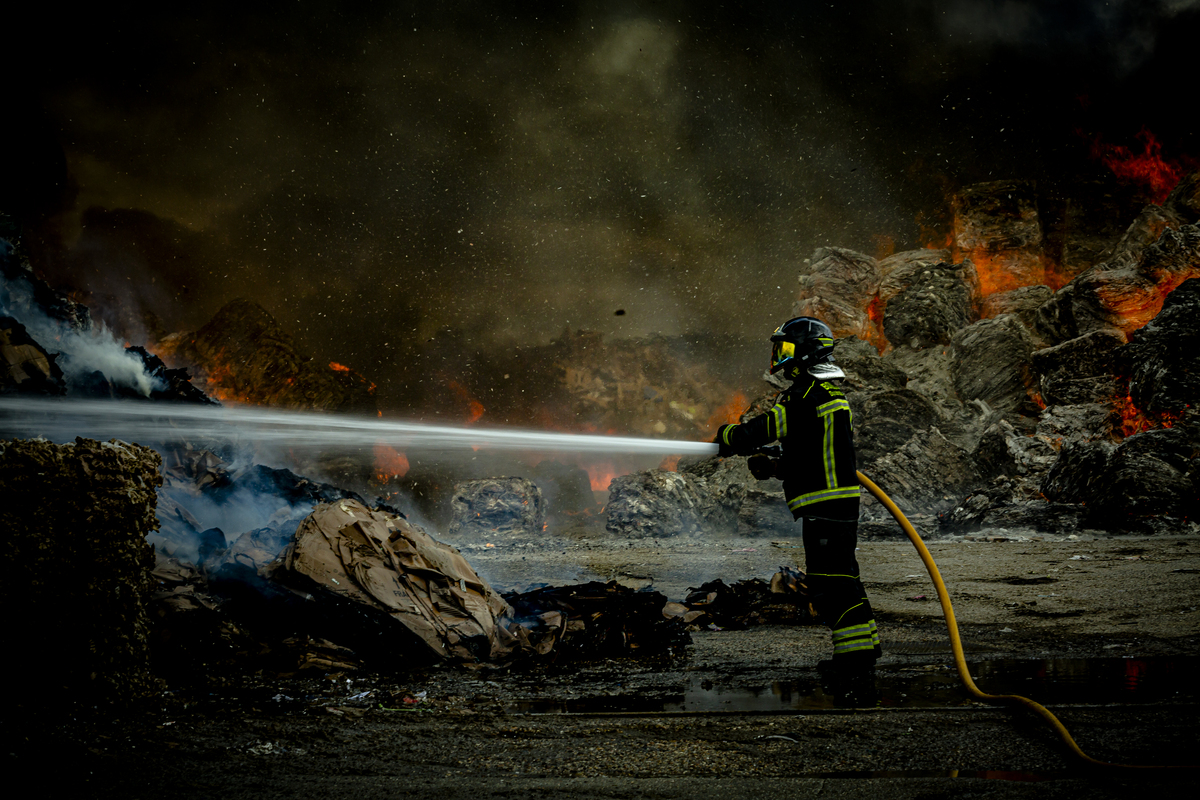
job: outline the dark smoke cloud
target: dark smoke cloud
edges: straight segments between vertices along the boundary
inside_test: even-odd
[[[451,327],[474,345],[541,344],[570,326],[618,336],[706,331],[760,336],[789,311],[797,268],[817,245],[845,246],[869,252],[922,245],[917,219],[943,208],[945,188],[986,179],[1070,180],[1098,169],[1087,157],[1088,136],[1128,142],[1144,125],[1157,133],[1168,153],[1197,155],[1197,136],[1179,87],[1191,78],[1198,2],[886,2],[767,4],[758,9],[699,3],[569,3],[204,5],[125,18],[99,8],[68,19],[21,11],[27,53],[7,74],[28,76],[16,93],[28,125],[9,159],[39,153],[4,201],[34,221],[41,265],[58,279],[122,308],[154,311],[164,332],[200,326],[225,301],[244,295],[264,304],[317,357],[346,363],[388,388],[436,331]]]

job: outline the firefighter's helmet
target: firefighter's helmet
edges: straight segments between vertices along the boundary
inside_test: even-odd
[[[840,371],[830,365],[833,360],[834,338],[830,327],[814,317],[798,317],[789,320],[778,327],[769,338],[773,342],[770,374],[782,373],[783,377],[794,380],[804,374],[829,373],[838,372],[840,377]],[[829,365],[821,369],[813,369],[823,365]]]

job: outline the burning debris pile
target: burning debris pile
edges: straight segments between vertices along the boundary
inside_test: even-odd
[[[1039,199],[1033,185],[1001,181],[967,188],[955,199],[952,247],[897,253],[881,260],[835,247],[819,249],[800,278],[800,293],[791,314],[820,316],[841,336],[835,356],[847,375],[861,468],[930,529],[961,531],[988,526],[1063,533],[1084,529],[1144,532],[1192,530],[1200,505],[1200,420],[1194,407],[1200,383],[1200,172],[1181,181],[1161,206],[1149,205],[1124,232],[1099,249],[1096,230],[1058,232],[1073,259],[1054,261],[1038,215]],[[655,470],[623,478],[613,485],[607,529],[631,536],[762,530],[764,508],[772,521],[782,518],[783,495],[777,480],[755,481],[739,457],[681,464],[677,476]],[[868,497],[862,529],[865,535],[900,535],[885,512]],[[750,405],[743,418],[769,408],[782,385],[776,383]],[[1080,253],[1092,253],[1097,261],[1083,264]]]
[[[375,386],[343,365],[331,363],[326,367],[299,353],[291,337],[265,309],[250,300],[238,299],[226,305],[206,324],[195,332],[171,334],[157,346],[163,356],[191,366],[196,370],[196,382],[210,395],[218,399],[304,410],[376,413]]]

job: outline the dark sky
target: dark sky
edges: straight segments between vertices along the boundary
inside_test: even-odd
[[[19,12],[9,27],[6,204],[37,226],[44,269],[57,281],[155,311],[168,331],[198,326],[234,296],[255,298],[295,332],[313,355],[346,363],[385,385],[413,345],[448,327],[479,344],[544,343],[569,326],[620,336],[706,332],[765,335],[790,309],[798,265],[819,245],[845,246],[871,253],[922,245],[920,223],[938,220],[949,188],[987,179],[1026,178],[1052,183],[1086,178],[1101,169],[1088,155],[1093,141],[1133,146],[1143,127],[1158,137],[1168,158],[1197,158],[1194,55],[1200,29],[1200,0],[862,2],[718,4],[681,2],[475,3],[209,3],[127,17],[101,5],[74,17],[49,3]]]

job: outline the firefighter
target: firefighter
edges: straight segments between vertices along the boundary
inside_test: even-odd
[[[741,424],[721,425],[716,437],[720,455],[750,455],[749,465],[757,478],[776,476],[782,479],[785,498],[795,519],[801,520],[808,588],[815,611],[832,632],[833,657],[818,663],[818,670],[840,705],[860,707],[876,705],[875,663],[880,653],[877,626],[859,574],[856,552],[860,486],[857,478],[851,409],[839,384],[845,373],[833,362],[834,340],[830,327],[813,317],[796,317],[782,324],[771,334],[772,352],[770,371],[792,381],[792,386],[779,395],[772,409]],[[777,440],[782,454],[776,459],[760,454],[763,447]]]

